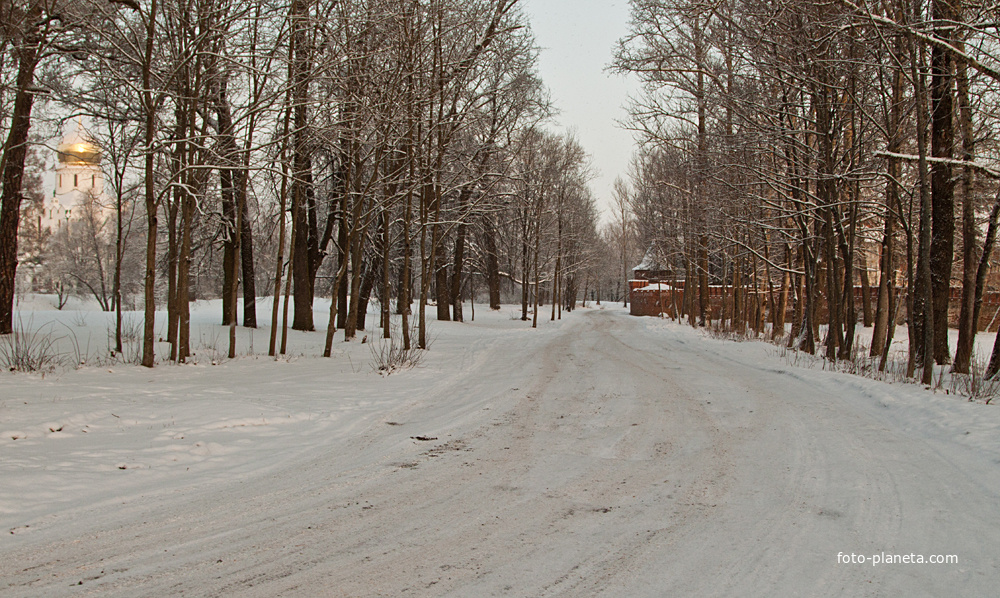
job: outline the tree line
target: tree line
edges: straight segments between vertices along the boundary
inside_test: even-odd
[[[371,301],[385,337],[399,319],[403,346],[427,348],[427,305],[436,304],[436,318],[463,321],[463,302],[482,290],[494,310],[505,297],[519,297],[522,319],[536,325],[542,302],[552,304],[552,319],[615,277],[600,274],[606,243],[589,186],[589,158],[573,136],[549,131],[553,109],[536,71],[537,47],[517,0],[9,0],[1,3],[0,131],[4,132],[0,237],[0,334],[11,333],[21,215],[37,204],[24,181],[31,176],[32,119],[84,117],[103,155],[107,210],[113,215],[83,235],[106,246],[89,254],[101,283],[86,285],[105,308],[117,311],[116,350],[121,352],[123,295],[133,288],[143,306],[142,365],[154,366],[157,333],[155,311],[165,303],[169,357],[181,363],[191,355],[190,300],[199,292],[220,296],[234,356],[236,328],[270,321],[269,354],[284,353],[289,330],[315,329],[313,305],[317,294],[332,296],[325,355],[338,329],[348,341],[364,329]],[[274,297],[270,314],[257,314],[258,295]]]
[[[884,369],[896,322],[906,320],[909,334],[908,376],[922,368],[922,380],[929,384],[934,364],[951,363],[955,372],[968,374],[1000,215],[997,157],[997,85],[1000,80],[997,4],[942,0],[726,0],[708,3],[696,0],[632,0],[632,27],[615,52],[614,69],[639,75],[646,91],[632,104],[630,126],[640,133],[644,144],[634,160],[629,201],[639,242],[654,248],[686,284],[682,310],[694,325],[711,321],[710,286],[723,287],[722,325],[761,331],[768,320],[776,334],[785,333],[786,313],[793,313],[789,345],[836,360],[851,357],[857,323],[874,327],[870,351]],[[949,302],[954,287],[961,296],[954,355],[948,341]],[[1000,369],[996,349],[989,373]],[[820,319],[829,327],[820,339]]]

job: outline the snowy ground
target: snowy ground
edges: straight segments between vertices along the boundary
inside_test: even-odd
[[[420,367],[380,377],[370,366],[369,344],[338,342],[334,359],[316,357],[324,334],[294,333],[292,358],[274,361],[266,357],[267,330],[241,337],[241,358],[213,365],[227,332],[216,324],[218,304],[205,304],[195,311],[199,364],[146,369],[88,361],[88,365],[44,376],[0,373],[0,596],[734,596],[994,596],[1000,579],[996,542],[1000,535],[1000,409],[903,385],[790,366],[765,344],[718,341],[660,319],[630,317],[618,308],[580,310],[534,330],[511,318],[512,307],[495,314],[477,308],[475,324],[432,323],[433,346]],[[33,326],[55,319],[103,349],[106,315],[94,312],[35,312]],[[953,555],[953,564],[871,564],[871,555]],[[838,563],[839,553],[868,557],[866,564]]]

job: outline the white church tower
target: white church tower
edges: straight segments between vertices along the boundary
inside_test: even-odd
[[[101,159],[101,150],[83,128],[82,124],[78,119],[75,129],[64,137],[57,149],[58,159],[53,195],[46,203],[40,225],[54,232],[66,225],[70,220],[79,218],[88,204],[96,200],[98,204],[97,209],[103,211],[102,207],[105,202],[103,174],[100,167]]]

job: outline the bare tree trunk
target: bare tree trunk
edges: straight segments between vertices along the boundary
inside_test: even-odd
[[[223,230],[223,251],[222,264],[223,274],[222,311],[223,317],[222,325],[229,326],[228,318],[232,312],[230,302],[232,298],[228,291],[231,287],[233,278],[237,275],[235,244],[235,226],[236,218],[233,198],[231,172],[225,169],[220,169],[221,223]]]
[[[372,292],[381,269],[381,256],[376,254],[371,263],[365,265],[361,279],[360,289],[358,294],[357,321],[356,325],[357,330],[366,331],[367,314]]]
[[[297,205],[298,198],[294,192],[294,181],[292,186],[291,227],[291,233],[290,237],[292,241],[289,248],[288,269],[288,274],[286,275],[282,315],[282,333],[280,354],[285,354],[287,348],[288,326],[288,313],[293,277],[291,270],[295,260],[296,247],[294,241],[296,233],[297,222],[294,215],[297,211]]]
[[[948,313],[952,264],[954,257],[954,183],[951,164],[936,161],[930,165],[931,175],[931,234],[930,261],[934,331],[933,358],[939,364],[945,364],[951,361],[948,339]],[[953,157],[954,140],[953,61],[950,53],[936,46],[932,46],[930,87],[931,107],[931,156],[949,160]],[[951,4],[960,0],[932,0],[933,19],[951,22],[959,17]],[[955,34],[951,32],[954,28],[949,25],[935,32],[935,37],[941,38],[950,43]]]
[[[403,262],[401,272],[401,282],[397,297],[397,310],[401,317],[401,324],[404,350],[410,350],[411,344],[409,325],[409,316],[411,311],[412,299],[411,266],[411,235],[410,228],[412,217],[412,191],[408,191],[405,205],[403,221],[403,231],[404,241]],[[411,181],[412,179],[412,167],[411,169]]]
[[[177,343],[179,320],[177,304],[177,265],[179,250],[179,245],[177,224],[181,200],[180,195],[180,188],[176,187],[171,195],[166,196],[167,202],[164,206],[167,218],[167,319],[168,323],[167,340],[170,345],[170,361],[177,361]],[[180,166],[175,164],[175,169],[179,170]]]
[[[883,225],[883,235],[881,244],[879,284],[870,356],[874,357],[882,354],[887,339],[890,326],[894,326],[890,297],[893,287],[893,279],[895,272],[893,265],[893,222],[895,217],[892,213],[892,208],[897,202],[889,198],[887,202],[887,207]],[[895,188],[895,182],[888,180],[887,188]],[[890,164],[889,169],[898,168],[898,160],[895,166]],[[887,194],[891,196],[897,192],[887,190]]]
[[[817,293],[816,288],[816,258],[813,249],[809,244],[809,235],[803,235],[803,242],[802,247],[804,271],[803,280],[804,291],[803,295],[802,318],[796,348],[814,355],[816,338],[815,334]]]
[[[774,325],[772,331],[772,339],[784,338],[785,330],[786,315],[788,307],[789,294],[792,281],[792,276],[790,272],[792,268],[791,246],[785,242],[784,246],[785,252],[785,270],[782,274],[782,282],[778,300],[775,309]]]
[[[541,208],[542,202],[539,198],[539,208],[536,217],[536,221],[535,242],[533,260],[534,282],[534,299],[532,323],[532,328],[537,328],[540,294],[540,277],[539,264],[541,231]]]
[[[557,216],[557,248],[555,269],[553,279],[553,296],[551,321],[555,321],[556,317],[556,313],[560,300],[559,293],[560,275],[562,260],[562,205],[560,200]]]
[[[430,278],[433,272],[435,255],[434,251],[437,245],[436,235],[438,231],[435,218],[435,224],[431,225],[432,233],[428,248],[427,230],[432,211],[437,215],[439,204],[436,199],[436,192],[432,187],[433,183],[429,180],[425,180],[421,194],[420,220],[421,228],[420,248],[421,270],[421,282],[420,295],[418,303],[418,349],[427,350],[426,321],[426,309],[430,288]],[[429,179],[430,175],[426,174],[424,179]]]
[[[293,330],[310,331],[315,329],[313,313],[313,305],[315,294],[315,263],[312,256],[316,250],[316,237],[313,225],[314,220],[309,213],[315,211],[311,171],[311,162],[307,157],[299,161],[293,181],[293,197],[298,196],[293,202],[294,209],[293,216],[294,221],[292,242],[295,247],[292,263],[292,277],[294,285],[293,300],[293,322],[292,326]]]
[[[170,344],[170,360],[177,362],[179,355],[179,330],[180,324],[178,266],[181,251],[180,247],[182,234],[178,224],[185,192],[187,179],[186,168],[188,164],[187,152],[188,116],[186,101],[180,100],[175,105],[175,122],[172,144],[173,150],[170,155],[170,180],[174,185],[171,192],[165,195],[166,201],[164,205],[167,221],[167,301],[168,321],[167,340]],[[191,97],[190,90],[186,90],[179,95]]]
[[[794,289],[794,299],[791,329],[787,345],[789,348],[793,347],[801,332],[801,327],[804,317],[804,274],[796,274],[793,279]],[[804,247],[798,251],[794,252],[794,258],[796,263],[804,257]],[[792,251],[789,245],[787,251]]]
[[[352,233],[350,237],[351,248],[350,263],[351,268],[350,285],[350,295],[348,315],[345,330],[345,341],[352,339],[357,335],[359,307],[361,296],[362,263],[363,259],[362,248],[362,238],[365,233],[365,226],[359,221],[362,219],[364,200],[358,196],[355,200],[357,206],[354,212],[354,223],[352,223]]]
[[[452,319],[457,322],[463,322],[462,290],[466,240],[467,226],[464,221],[459,223],[456,233],[450,296],[451,295],[453,305],[453,315]]]
[[[155,282],[157,223],[157,200],[155,191],[154,148],[156,129],[156,115],[157,101],[153,99],[152,86],[152,65],[158,4],[158,0],[151,0],[146,25],[145,53],[142,68],[143,87],[142,100],[145,121],[144,176],[145,207],[147,218],[147,237],[144,288],[144,323],[142,365],[150,368],[154,366],[155,356],[154,336],[155,332]]]
[[[177,285],[176,306],[178,325],[177,352],[177,362],[184,363],[191,354],[190,345],[190,319],[189,286],[191,257],[192,231],[195,210],[194,199],[186,189],[183,193],[181,212],[181,238],[177,268]]]
[[[294,119],[292,172],[293,218],[294,222],[292,240],[294,251],[291,270],[294,287],[294,302],[293,329],[305,331],[315,330],[313,317],[314,279],[313,253],[315,249],[316,237],[310,217],[310,210],[313,210],[312,165],[309,155],[308,134],[308,107],[311,58],[307,42],[309,26],[310,0],[292,0],[290,8],[291,35],[294,54],[289,57],[292,63],[293,75],[290,81]]]
[[[983,250],[977,272],[977,296],[981,298],[985,285],[987,274],[990,269],[989,260],[996,240],[998,220],[1000,220],[1000,192],[998,192],[991,213]],[[985,375],[986,379],[993,379],[1000,370],[1000,343],[996,339]],[[976,306],[973,318],[974,326],[978,327],[979,311],[982,302],[977,297]],[[1000,339],[1000,332],[996,335]]]
[[[252,224],[250,218],[247,191],[247,177],[245,170],[237,173],[237,188],[238,204],[242,206],[240,244],[242,272],[242,283],[244,304],[243,309],[243,326],[249,328],[257,328],[256,305],[256,292]]]
[[[917,117],[917,135],[919,159],[920,224],[918,250],[919,254],[918,261],[917,285],[913,295],[913,311],[910,316],[915,325],[919,322],[921,330],[914,330],[916,336],[911,338],[911,351],[918,349],[916,365],[923,365],[922,383],[928,385],[932,384],[934,359],[934,338],[935,334],[934,321],[931,254],[932,232],[932,195],[928,183],[926,103],[923,73],[918,72],[918,52],[913,49],[911,63],[912,78],[916,89]]]
[[[382,220],[382,273],[381,320],[382,334],[383,338],[387,339],[391,338],[390,283],[390,247],[391,243],[390,234],[390,215],[388,209],[384,209],[381,214]],[[391,194],[395,196],[395,191]]]
[[[234,276],[231,282],[231,286],[227,291],[231,296],[231,310],[229,318],[229,345],[228,356],[231,360],[236,357],[236,346],[237,338],[236,334],[237,320],[238,277]],[[244,210],[243,204],[239,203],[235,206],[237,215],[236,229],[236,247],[240,246],[243,223],[242,222]],[[241,198],[237,193],[237,202],[245,201],[245,198]]]
[[[900,160],[889,156],[887,163],[886,199],[880,260],[879,289],[876,310],[876,319],[874,327],[870,355],[874,357],[884,353],[886,344],[895,325],[893,317],[892,298],[895,272],[893,261],[894,220],[897,216],[892,213],[900,204],[899,189],[902,167]],[[892,102],[889,112],[887,152],[891,154],[899,152],[902,142],[902,133],[900,125],[902,118],[903,84],[903,74],[901,69],[897,69],[893,72],[892,85]],[[902,51],[897,40],[896,56],[902,56]]]
[[[488,289],[490,310],[497,310],[501,309],[500,300],[500,279],[498,257],[496,242],[496,233],[491,214],[485,213],[481,218],[483,233],[484,256],[486,271],[486,281]]]
[[[284,249],[286,241],[286,212],[288,185],[287,143],[290,115],[290,98],[286,95],[286,108],[284,117],[280,155],[281,167],[281,183],[279,195],[279,235],[276,259],[272,301],[271,331],[269,345],[269,356],[276,356],[276,343],[279,320],[279,306],[282,280],[284,268]]]
[[[850,216],[849,229],[845,238],[844,232],[840,230],[841,252],[844,263],[843,273],[844,311],[844,322],[843,343],[838,358],[850,360],[853,356],[853,349],[857,320],[857,309],[854,291],[855,286],[853,278],[855,271],[854,264],[856,260],[856,247],[858,212],[860,189],[854,184],[850,208]]]
[[[116,200],[116,234],[115,265],[113,287],[113,292],[115,304],[115,355],[123,353],[122,331],[123,319],[121,274],[122,276],[122,265],[124,258],[124,252],[125,236],[124,231],[122,191],[123,170],[116,170],[117,187]]]
[[[874,326],[874,316],[873,307],[871,299],[871,282],[869,276],[867,257],[864,253],[860,255],[861,263],[858,269],[861,283],[862,297],[862,323],[865,328]]]
[[[347,277],[337,279],[338,281],[333,288],[333,293],[337,295],[337,309],[336,316],[337,328],[346,329],[348,314],[348,297],[349,293]],[[351,245],[349,239],[350,235],[348,219],[342,216],[338,220],[337,245],[338,270],[340,265],[350,259]],[[346,216],[348,208],[348,195],[344,193],[340,201],[340,213]],[[344,182],[349,185],[349,180]]]
[[[179,363],[185,362],[190,354],[190,327],[189,280],[191,257],[192,228],[194,215],[194,199],[191,195],[193,184],[193,173],[187,168],[194,164],[195,147],[186,140],[193,137],[194,129],[195,108],[191,99],[178,103],[177,116],[177,140],[175,152],[173,157],[175,169],[173,175],[178,183],[171,212],[171,228],[176,227],[178,215],[180,228],[172,231],[175,261],[173,272],[174,280],[172,319],[176,324],[175,340],[171,352],[172,358]],[[189,98],[193,95],[189,89],[183,95]]]
[[[331,304],[329,312],[329,317],[325,340],[324,353],[324,357],[331,357],[332,351],[332,343],[337,327],[335,319],[335,315],[338,311],[339,295],[334,291],[331,295]],[[335,289],[345,280],[348,264],[346,260],[342,260],[337,271],[333,288]]]
[[[743,302],[744,298],[742,286],[742,277],[741,266],[742,258],[737,257],[733,262],[732,286],[733,302],[731,324],[732,330],[738,334],[743,331],[743,322],[742,318],[743,310]]]
[[[530,275],[530,258],[528,241],[528,237],[530,226],[528,223],[528,207],[522,209],[522,216],[521,263],[522,276],[521,287],[522,321],[528,321],[528,301],[529,299],[528,282]]]
[[[963,206],[962,214],[963,226],[963,283],[960,316],[958,325],[959,335],[953,368],[956,373],[968,374],[974,350],[975,337],[978,330],[978,307],[981,301],[982,289],[978,281],[978,273],[981,263],[977,241],[978,231],[975,209],[975,183],[974,170],[970,165],[963,168],[962,186]],[[975,145],[967,68],[963,62],[956,62],[956,77],[959,106],[960,127],[962,138],[962,160],[972,163],[975,156]]]
[[[223,325],[228,326],[230,315],[236,312],[229,303],[234,299],[229,290],[233,285],[233,280],[239,276],[237,252],[236,209],[238,202],[236,197],[242,186],[238,180],[239,174],[236,165],[239,161],[237,153],[230,107],[227,96],[227,82],[225,78],[219,83],[214,103],[217,116],[220,150],[223,167],[219,167],[220,194],[222,203],[223,249]]]
[[[42,2],[32,2],[25,17],[33,29],[26,34],[26,43],[17,51],[18,67],[14,107],[7,139],[3,147],[2,197],[0,197],[0,334],[11,334],[13,329],[13,304],[16,280],[18,232],[23,191],[23,177],[34,94],[29,90],[33,85],[35,70],[39,62],[40,42],[38,29],[42,11]]]
[[[446,235],[441,225],[434,224],[435,232],[433,236],[437,239],[433,249],[434,261],[432,269],[435,279],[435,286],[437,321],[451,321],[451,308],[453,301],[451,285],[448,269],[445,240]]]
[[[696,79],[697,123],[696,189],[700,199],[707,199],[706,179],[708,174],[707,100],[705,87],[706,51],[703,45],[704,40],[700,15],[694,19],[694,50],[697,69]],[[707,224],[704,209],[697,209],[698,240],[697,265],[699,294],[698,315],[698,325],[704,328],[709,322],[709,292],[708,271],[709,267],[708,252]]]

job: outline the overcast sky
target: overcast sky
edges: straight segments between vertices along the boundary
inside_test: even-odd
[[[620,128],[617,122],[625,119],[626,113],[624,109],[630,93],[635,93],[639,86],[632,78],[626,78],[604,71],[611,61],[614,44],[627,32],[629,5],[627,0],[520,0],[519,4],[529,19],[538,44],[541,48],[539,71],[556,107],[560,112],[557,121],[560,128],[575,129],[582,146],[592,157],[597,176],[591,184],[604,218],[608,217],[613,182],[616,176],[625,176],[634,146],[632,134]]]

